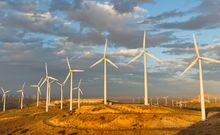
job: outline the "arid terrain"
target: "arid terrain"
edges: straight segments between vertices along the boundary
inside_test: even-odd
[[[52,135],[58,134],[63,135],[75,135],[92,134],[96,135],[103,134],[117,134],[124,135],[122,134],[131,135],[145,134],[160,135],[171,135],[175,134],[180,135],[220,135],[220,103],[206,103],[207,109],[208,120],[204,122],[200,122],[200,116],[199,103],[188,103],[186,108],[158,106],[154,105],[148,107],[141,104],[122,104],[104,105],[100,103],[83,103],[80,109],[76,109],[76,103],[74,103],[75,110],[70,113],[68,103],[66,100],[63,111],[59,109],[59,102],[53,102],[50,107],[48,113],[45,112],[44,103],[43,101],[38,109],[34,104],[30,106],[26,106],[23,110],[15,109],[8,110],[0,113],[0,135],[18,135],[22,134],[33,135],[45,135],[43,134]]]

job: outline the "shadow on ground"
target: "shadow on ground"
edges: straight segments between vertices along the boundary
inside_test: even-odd
[[[202,121],[198,122],[187,128],[182,130],[176,134],[179,135],[220,135],[220,107],[210,107],[212,108],[208,108],[206,109],[207,113],[207,116],[211,116],[205,121]]]

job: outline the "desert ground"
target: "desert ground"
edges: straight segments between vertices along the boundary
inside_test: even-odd
[[[48,114],[45,111],[45,103],[42,101],[39,108],[34,104],[27,106],[22,110],[18,109],[11,109],[4,112],[0,112],[0,134],[3,135],[56,135],[54,134],[63,135],[82,135],[86,134],[97,135],[125,135],[147,135],[145,134],[155,135],[220,135],[220,103],[206,103],[208,120],[203,122],[199,121],[201,117],[200,112],[200,104],[195,102],[187,104],[187,107],[183,108],[176,107],[152,105],[153,106],[145,106],[141,104],[120,104],[120,103],[109,105],[104,105],[98,102],[87,102],[81,104],[81,108],[77,109],[77,103],[73,103],[74,107],[74,111],[69,111],[69,101],[64,101],[64,109],[60,110],[59,101],[55,101],[50,105]]]

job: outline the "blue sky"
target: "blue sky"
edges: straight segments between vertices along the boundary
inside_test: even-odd
[[[74,85],[81,78],[83,79],[82,86],[85,94],[84,97],[102,97],[103,93],[103,68],[101,64],[93,69],[89,69],[89,66],[102,57],[105,39],[109,40],[108,49],[108,57],[119,66],[120,70],[115,70],[110,66],[108,66],[108,94],[110,97],[121,96],[143,96],[143,58],[128,66],[126,63],[139,52],[142,46],[143,31],[147,31],[147,50],[162,59],[164,63],[158,63],[148,57],[149,79],[149,90],[150,96],[178,96],[180,95],[191,96],[199,94],[197,66],[182,78],[177,78],[178,74],[189,64],[195,56],[194,54],[192,34],[195,33],[202,53],[206,56],[211,56],[220,60],[220,12],[219,8],[220,0],[213,1],[205,0],[185,0],[183,1],[173,0],[168,1],[156,0],[94,0],[20,0],[1,0],[0,5],[0,46],[0,86],[12,90],[11,94],[16,94],[15,90],[19,89],[23,82],[27,82],[26,89],[26,95],[34,95],[35,90],[28,86],[37,82],[44,74],[44,63],[48,62],[49,73],[53,76],[58,78],[62,82],[67,74],[67,67],[65,58],[69,56],[71,64],[74,68],[81,68],[86,70],[86,72],[74,75]],[[204,63],[205,93],[219,96],[220,78],[220,65],[212,63]],[[59,93],[58,87],[54,83],[53,88],[53,94],[56,95]],[[68,84],[65,88],[65,95],[68,96]]]

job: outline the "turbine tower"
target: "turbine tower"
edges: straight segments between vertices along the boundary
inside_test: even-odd
[[[49,88],[48,101],[49,106],[51,103],[51,84],[55,82],[56,81],[58,80],[53,80],[49,82],[49,86],[48,86]]]
[[[43,79],[42,77],[39,82],[38,81],[37,85],[31,85],[31,87],[36,88],[37,88],[37,93],[35,94],[37,94],[36,98],[37,102],[37,108],[39,105],[39,98],[41,94],[41,89],[40,91],[41,85],[44,85],[42,84],[41,83]]]
[[[58,82],[57,83],[60,87],[60,93],[61,91],[60,95],[61,93],[60,100],[60,108],[62,111],[63,107],[63,88],[64,84],[62,82],[62,84]]]
[[[127,63],[130,64],[136,60],[143,55],[144,57],[144,103],[145,105],[149,105],[148,100],[148,91],[147,76],[147,55],[159,62],[161,62],[161,60],[153,55],[154,54],[149,53],[146,49],[146,33],[144,30],[143,45],[143,50],[136,56],[131,60]]]
[[[48,72],[47,63],[45,63],[45,77],[44,81],[43,81],[41,86],[46,82],[47,85],[46,88],[47,86],[46,91],[46,112],[48,112],[49,100],[49,96],[50,86],[50,82],[51,80],[54,81],[52,80],[57,81],[59,80],[48,75]]]
[[[76,87],[72,90],[77,90],[78,92],[78,108],[80,108],[80,94],[84,95],[83,94],[83,93],[80,87],[81,85],[81,78],[80,80],[77,87]]]
[[[196,38],[195,34],[193,34],[194,45],[197,58],[196,56],[196,58],[184,71],[184,72],[180,74],[180,76],[184,76],[182,75],[185,73],[191,68],[198,62],[199,64],[199,71],[200,87],[200,95],[201,109],[201,113],[202,117],[201,120],[204,121],[206,120],[205,106],[204,93],[203,78],[202,67],[202,63],[203,59],[205,61],[211,62],[220,63],[220,61],[215,59],[206,57],[202,57],[199,52],[199,51]]]
[[[73,83],[72,85],[73,79],[73,73],[76,72],[84,72],[84,70],[75,69],[73,70],[70,65],[68,58],[66,58],[66,59],[68,66],[69,72],[67,76],[66,77],[65,81],[63,82],[64,86],[66,82],[69,78],[70,76],[70,111],[72,111],[72,93]]]
[[[104,51],[104,56],[95,63],[89,67],[91,68],[97,65],[98,64],[103,61],[104,65],[104,104],[107,104],[107,72],[106,74],[107,68],[107,62],[113,66],[114,67],[118,69],[118,66],[114,64],[111,60],[109,60],[106,56],[107,42],[108,42],[107,39],[106,39]]]
[[[2,99],[3,103],[3,112],[5,112],[6,100],[6,95],[9,91],[10,93],[10,90],[5,91],[2,87],[1,89],[3,93]]]
[[[163,97],[165,101],[165,106],[169,105],[168,104],[168,96],[164,97]]]
[[[24,95],[24,90],[25,82],[24,82],[21,89],[17,91],[17,92],[21,93],[20,102],[20,108],[23,109],[23,105]]]

